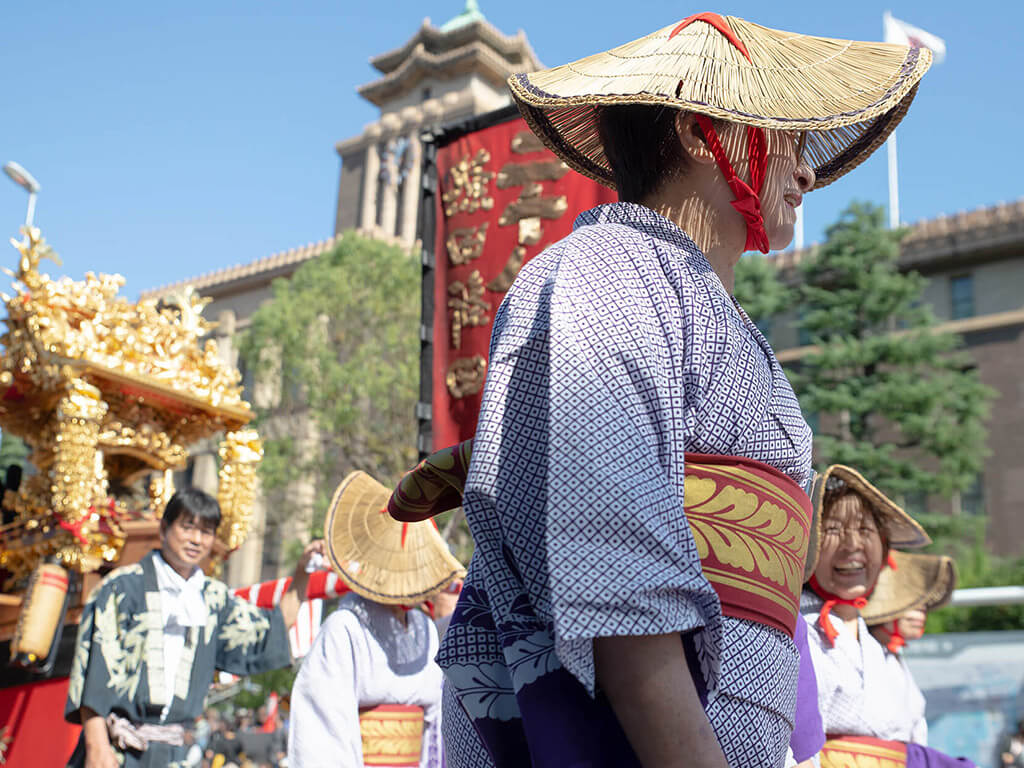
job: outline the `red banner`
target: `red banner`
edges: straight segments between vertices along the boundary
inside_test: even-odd
[[[481,399],[494,313],[522,266],[546,247],[569,233],[577,214],[599,204],[617,200],[615,192],[572,171],[540,143],[521,119],[512,120],[467,135],[438,150],[436,162],[439,180],[435,252],[433,392],[432,415],[433,445],[436,450],[474,436]]]

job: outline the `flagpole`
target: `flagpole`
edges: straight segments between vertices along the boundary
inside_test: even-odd
[[[794,241],[795,250],[799,251],[804,248],[804,208],[805,202],[796,208],[795,236]]]
[[[898,167],[896,134],[894,130],[887,139],[888,177],[889,209],[889,228],[894,229],[899,228]],[[887,9],[883,14],[883,40],[890,42],[889,28],[892,22],[891,12]]]
[[[898,178],[897,143],[895,131],[890,134],[887,140],[889,199],[889,227],[896,230],[900,225]]]

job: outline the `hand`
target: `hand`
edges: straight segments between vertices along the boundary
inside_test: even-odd
[[[306,590],[310,575],[307,571],[307,567],[316,555],[322,558],[326,558],[326,551],[325,542],[320,538],[309,543],[305,548],[296,566],[293,576],[293,586],[296,591],[300,601],[305,600]]]
[[[86,743],[86,755],[84,764],[84,768],[120,768],[120,764],[112,747],[109,743],[90,745]]]

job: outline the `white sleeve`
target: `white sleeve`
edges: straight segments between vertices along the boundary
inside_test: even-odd
[[[359,722],[359,675],[368,673],[369,656],[358,620],[349,610],[337,610],[328,617],[317,636],[310,651],[303,661],[292,690],[288,743],[289,765],[295,768],[361,768],[363,763]]]

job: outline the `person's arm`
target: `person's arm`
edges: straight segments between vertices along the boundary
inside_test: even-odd
[[[119,763],[110,742],[106,723],[104,718],[88,707],[81,707],[79,712],[83,730],[83,739],[86,753],[85,760],[85,768],[118,768]]]
[[[729,768],[724,755],[702,706],[690,674],[679,633],[651,636],[598,638],[594,640],[594,658],[597,683],[607,696],[614,711],[642,765],[654,768]]]
[[[291,628],[297,619],[299,607],[306,595],[310,574],[305,570],[314,554],[325,555],[325,549],[323,540],[315,540],[306,546],[293,574],[291,585],[282,595],[279,605],[286,627]]]

